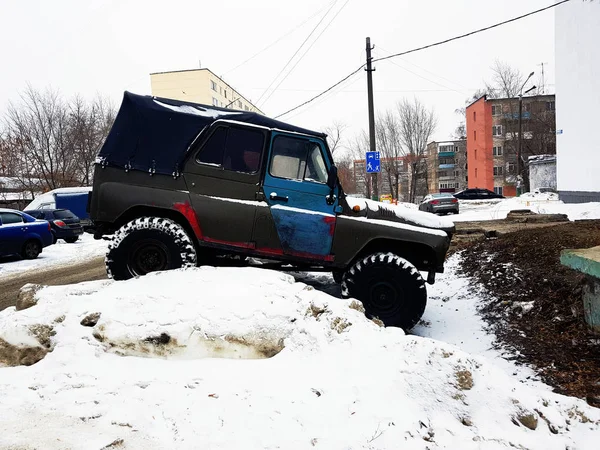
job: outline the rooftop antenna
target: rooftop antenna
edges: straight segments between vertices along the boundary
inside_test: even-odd
[[[199,67],[200,70],[202,68],[201,64],[201,60],[198,61]]]
[[[536,65],[541,66],[541,71],[540,90],[540,94],[545,94],[545,80],[544,65],[549,63],[546,62],[542,62],[542,63]]]

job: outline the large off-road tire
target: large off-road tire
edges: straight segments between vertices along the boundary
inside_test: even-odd
[[[24,244],[21,251],[21,256],[25,259],[36,259],[42,251],[42,246],[40,242],[36,240],[27,240]]]
[[[142,217],[127,223],[117,230],[109,245],[105,260],[108,277],[117,280],[125,280],[137,276],[141,276],[150,272],[196,266],[196,249],[184,228],[173,220],[157,217]]]
[[[342,283],[342,296],[355,298],[361,301],[369,318],[378,318],[387,326],[401,327],[405,330],[410,330],[421,318],[425,310],[427,298],[425,283],[417,269],[406,260],[392,253],[376,253],[356,262],[344,275]]]

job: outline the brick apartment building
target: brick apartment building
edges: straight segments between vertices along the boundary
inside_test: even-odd
[[[432,142],[427,145],[425,158],[427,162],[427,181],[429,193],[445,192],[454,193],[466,188],[468,179],[467,174],[467,163],[466,140]]]
[[[519,115],[518,98],[489,99],[484,95],[466,108],[467,141],[468,187],[472,188],[476,187],[488,189],[505,196],[515,196],[517,192],[517,160]],[[555,95],[538,95],[523,98],[522,121],[522,161],[527,163],[529,155],[556,154]],[[524,184],[527,184],[527,166],[523,163]]]
[[[392,195],[396,199],[396,174],[398,174],[398,196],[401,201],[408,191],[408,166],[405,158],[399,157],[395,159],[395,169],[393,158],[382,158],[380,161],[381,167],[381,171],[378,176],[379,195]],[[371,196],[371,184],[368,178],[369,174],[366,173],[366,161],[362,159],[353,161],[353,173],[356,186],[356,192],[370,198]]]

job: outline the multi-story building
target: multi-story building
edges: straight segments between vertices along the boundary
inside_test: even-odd
[[[155,73],[150,74],[152,95],[166,98],[240,110],[262,113],[259,109],[230,85],[207,68]]]
[[[518,183],[527,188],[528,182],[528,171],[527,162],[529,156],[545,154],[556,154],[555,95],[538,95],[523,98],[521,121],[522,125],[521,143],[521,176],[517,177],[517,159],[519,136],[519,98],[489,99],[484,95],[466,108],[468,180],[468,187],[486,188],[504,196],[516,196]]]
[[[408,168],[406,158],[400,157],[395,158],[380,158],[381,171],[377,177],[378,181],[379,195],[392,195],[394,199],[398,199],[403,202],[404,197],[408,190]],[[362,159],[353,161],[353,170],[357,193],[363,194],[370,198],[372,190],[371,181],[369,178],[370,174],[366,174],[366,161]]]
[[[556,91],[558,98],[557,125],[557,186],[560,199],[567,203],[600,201],[600,178],[597,171],[600,166],[600,142],[594,138],[594,131],[597,124],[600,105],[600,49],[598,42],[600,26],[600,2],[587,2],[579,1],[565,3],[555,10]]]
[[[425,156],[427,163],[427,180],[429,193],[445,192],[454,193],[466,188],[468,179],[467,174],[467,163],[466,140],[432,142],[427,145]]]

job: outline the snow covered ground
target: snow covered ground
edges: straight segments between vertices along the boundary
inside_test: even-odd
[[[532,212],[544,214],[566,214],[570,220],[593,219],[600,219],[600,203],[594,203],[566,204],[558,200],[557,194],[532,194],[528,193],[518,197],[510,198],[502,200],[478,200],[460,201],[460,213],[449,217],[455,222],[464,221],[476,221],[504,219],[511,210],[524,209],[530,209]]]
[[[0,359],[7,366],[0,369],[0,448],[144,448],[209,448],[213,449],[264,448],[382,449],[387,448],[487,448],[595,449],[600,428],[600,412],[580,400],[560,396],[513,378],[486,354],[490,342],[466,344],[473,354],[447,343],[420,336],[407,336],[399,329],[379,327],[354,308],[357,304],[330,296],[281,273],[253,268],[219,268],[204,267],[153,274],[124,282],[102,281],[46,288],[36,293],[38,304],[20,312],[11,307],[0,313]],[[477,324],[465,317],[472,313],[466,285],[454,279],[457,256],[449,264],[448,278],[433,292],[427,319],[431,324],[416,330],[424,336],[442,322],[449,341],[469,341],[481,333]],[[31,361],[44,357],[30,367],[14,365],[24,359]],[[430,306],[441,301],[445,316]]]
[[[76,243],[69,244],[60,239],[56,244],[44,248],[42,253],[35,260],[24,260],[18,257],[0,257],[0,279],[5,276],[10,276],[22,272],[33,270],[37,271],[60,266],[65,266],[85,261],[105,254],[108,242],[103,240],[95,240],[91,234],[84,233]]]

